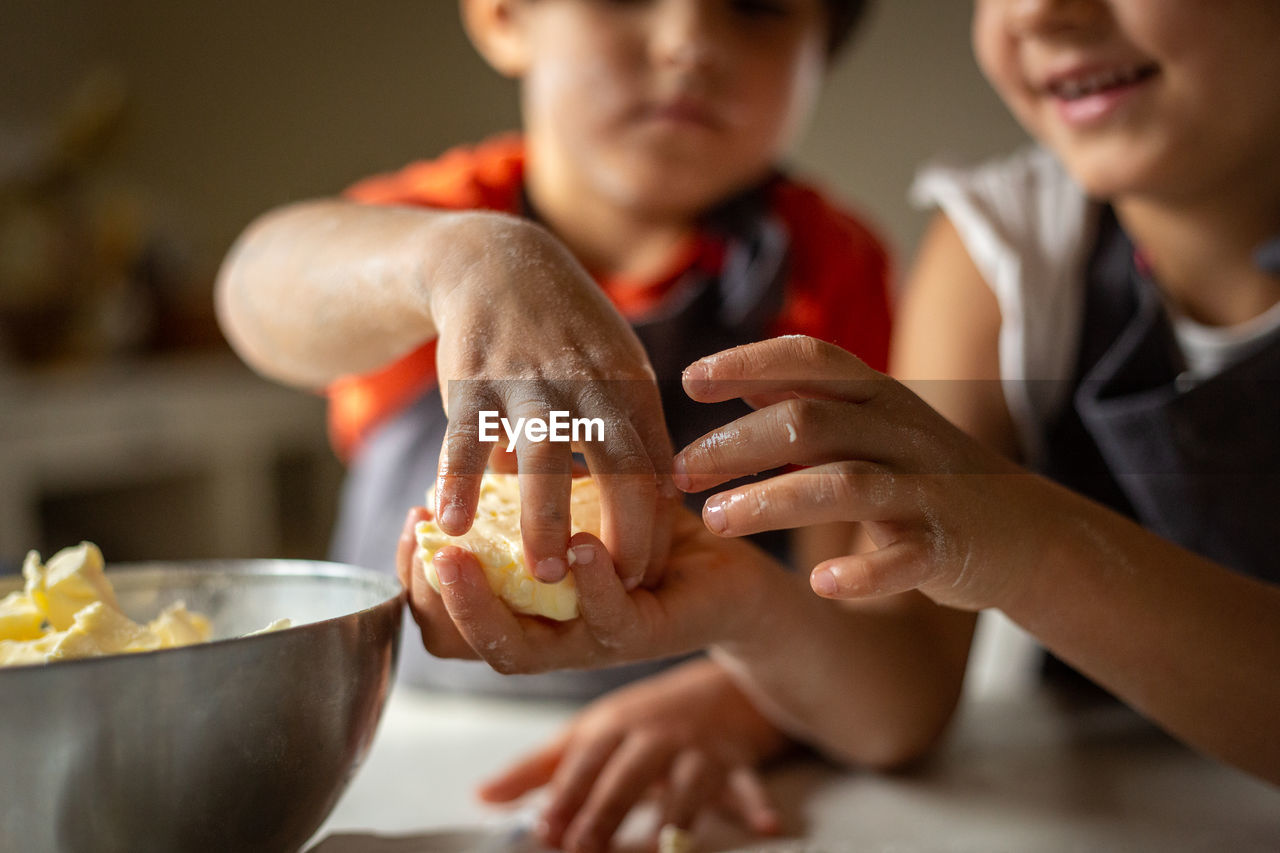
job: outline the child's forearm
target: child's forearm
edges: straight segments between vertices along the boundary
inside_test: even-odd
[[[1043,507],[1057,520],[1045,542],[1043,562],[1023,568],[1020,580],[997,605],[1059,656],[1192,746],[1272,781],[1280,783],[1280,740],[1275,729],[1280,705],[1280,589],[1213,564],[1066,490],[1047,484],[1055,505]]]
[[[457,282],[473,261],[485,255],[479,236],[482,227],[491,241],[495,224],[506,224],[514,231],[532,227],[514,218],[494,214],[367,206],[336,200],[319,200],[291,205],[268,213],[249,226],[229,254],[218,276],[216,299],[219,318],[227,338],[244,359],[263,374],[294,385],[318,388],[345,374],[371,371],[437,335],[436,319],[446,289]]]
[[[852,605],[820,599],[809,590],[805,573],[779,576],[781,587],[769,596],[768,606],[760,608],[761,618],[749,637],[716,646],[711,653],[735,677],[766,715],[787,732],[841,761],[880,768],[896,767],[925,753],[943,732],[958,700],[974,618],[972,614],[941,608],[916,593]]]

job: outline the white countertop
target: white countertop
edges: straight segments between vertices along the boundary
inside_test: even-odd
[[[1042,690],[966,702],[948,740],[934,758],[913,773],[888,776],[841,769],[812,758],[793,759],[769,772],[768,783],[786,819],[789,834],[780,839],[758,840],[715,818],[698,825],[699,850],[845,851],[1280,851],[1280,790],[1192,753],[1117,703],[1073,700]],[[420,853],[451,850],[536,850],[500,840],[531,811],[502,811],[478,804],[472,793],[476,783],[556,732],[573,710],[571,706],[442,696],[396,686],[370,754],[316,839],[327,839],[321,853]],[[624,826],[622,849],[639,849],[653,816],[642,812]],[[372,835],[400,838],[381,845]]]

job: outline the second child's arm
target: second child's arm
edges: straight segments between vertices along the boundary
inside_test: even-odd
[[[442,527],[455,536],[469,529],[479,492],[479,478],[494,445],[478,441],[480,410],[495,410],[515,423],[517,417],[547,417],[554,409],[605,422],[604,440],[579,446],[602,485],[605,539],[625,580],[655,582],[667,545],[674,492],[669,486],[670,445],[651,368],[638,337],[566,248],[542,227],[505,214],[370,206],[335,199],[293,204],[264,215],[247,229],[224,262],[215,291],[219,318],[230,342],[252,367],[277,380],[309,388],[323,387],[341,376],[375,371],[437,336],[436,371],[451,419],[442,449],[436,509]],[[571,457],[569,444],[521,440],[516,447],[521,472],[541,475],[521,478],[522,500],[531,508],[521,529],[532,570],[545,580],[556,581],[565,573]]]
[[[878,548],[824,563],[810,577],[816,591],[832,598],[863,599],[916,588],[938,603],[972,611],[995,606],[1031,632],[1054,653],[1194,747],[1272,781],[1280,781],[1280,747],[1272,723],[1280,710],[1280,587],[1246,577],[1182,549],[1104,507],[1017,466],[946,419],[908,389],[870,370],[845,352],[809,339],[778,339],[714,355],[690,368],[685,387],[706,402],[747,394],[799,392],[806,396],[770,405],[698,440],[676,458],[699,491],[749,468],[754,471],[790,461],[814,466],[710,498],[704,518],[721,535],[736,536],[837,517],[865,522]],[[913,362],[916,388],[922,375],[943,376],[952,359],[991,363],[999,317],[962,317],[944,307],[953,301],[990,310],[995,305],[954,234],[943,227],[931,236],[930,251],[942,252],[919,267],[947,273],[944,281],[919,278],[903,312],[899,345],[926,355]],[[944,383],[933,398],[963,425],[1008,423],[1005,413]],[[936,301],[926,297],[934,287],[947,289]],[[788,423],[801,441],[787,442]]]
[[[1280,782],[1280,754],[1271,721],[1280,713],[1280,629],[1280,589],[1226,569],[1166,541],[1094,503],[1049,483],[1027,480],[1040,486],[1030,497],[1050,522],[1035,562],[1009,568],[1023,577],[1012,594],[995,603],[1058,655],[1196,747],[1271,780]],[[904,295],[894,358],[897,375],[956,425],[988,444],[1014,456],[1016,444],[1012,423],[1000,389],[997,338],[1002,320],[997,302],[949,221],[939,216],[925,242]],[[1027,529],[1024,537],[1040,537],[1041,531]]]

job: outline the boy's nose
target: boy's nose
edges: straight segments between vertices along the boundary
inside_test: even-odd
[[[1106,0],[996,0],[1004,3],[1007,21],[1012,31],[1022,34],[1049,35],[1087,32],[1109,18],[1111,13]]]
[[[651,44],[655,60],[660,64],[689,69],[708,65],[713,61],[715,50],[715,32],[716,22],[708,4],[697,0],[667,0],[656,4],[651,32]]]

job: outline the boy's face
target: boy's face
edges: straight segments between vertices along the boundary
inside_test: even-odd
[[[1031,134],[1055,151],[1077,180],[1095,196],[1189,197],[1202,190],[1258,181],[1262,170],[1277,179],[1275,151],[1280,134],[1280,13],[1275,0],[976,0],[972,37],[979,65],[1005,102]]]
[[[514,17],[526,52],[520,75],[525,127],[531,153],[565,185],[595,194],[647,215],[685,217],[699,212],[764,176],[788,147],[810,113],[825,73],[825,13],[821,0],[517,0]]]

